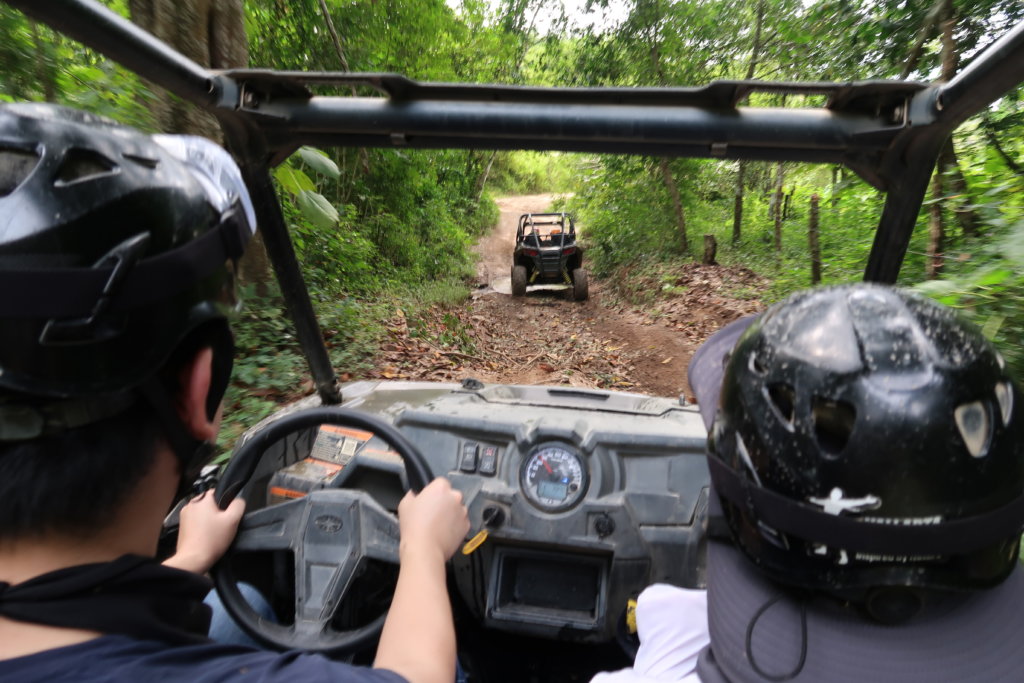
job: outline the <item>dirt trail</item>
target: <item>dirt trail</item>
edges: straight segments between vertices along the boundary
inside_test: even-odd
[[[573,302],[562,288],[531,289],[524,298],[510,296],[511,256],[518,217],[523,213],[546,211],[550,206],[553,195],[532,195],[497,199],[501,214],[499,225],[474,247],[479,258],[478,285],[464,311],[436,311],[437,315],[410,322],[401,317],[392,322],[390,343],[386,345],[383,361],[375,375],[410,379],[457,380],[471,376],[483,381],[522,384],[561,384],[584,387],[609,388],[670,397],[684,393],[691,397],[685,370],[693,353],[706,336],[729,321],[760,308],[758,301],[730,299],[722,294],[726,286],[757,279],[750,271],[692,264],[680,270],[678,286],[685,295],[666,300],[646,311],[615,303],[603,282],[591,277],[589,301]],[[585,227],[577,227],[585,241]]]

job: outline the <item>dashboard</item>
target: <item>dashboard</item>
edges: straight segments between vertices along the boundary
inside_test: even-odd
[[[566,387],[485,385],[469,380],[462,385],[402,382],[356,382],[343,387],[344,406],[378,415],[393,423],[423,453],[434,475],[445,475],[463,494],[470,516],[472,540],[451,560],[456,591],[472,617],[488,628],[551,639],[598,643],[612,639],[629,601],[651,582],[665,582],[687,587],[704,586],[703,527],[709,479],[704,459],[705,431],[697,409],[666,398]],[[391,512],[404,494],[405,474],[401,459],[371,433],[326,425],[288,439],[266,455],[246,495],[252,508],[285,501],[320,487],[357,488],[366,491]],[[314,396],[293,409],[318,405]]]

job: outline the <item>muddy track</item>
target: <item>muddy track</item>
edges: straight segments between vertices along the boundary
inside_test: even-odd
[[[730,299],[723,291],[738,278],[756,278],[752,273],[691,264],[679,271],[679,289],[686,295],[665,300],[645,311],[619,303],[605,283],[591,276],[589,301],[573,302],[563,287],[531,288],[525,297],[510,296],[511,256],[518,217],[525,212],[543,212],[551,206],[551,194],[499,198],[500,224],[474,247],[479,258],[477,287],[463,310],[433,311],[426,319],[410,322],[400,316],[391,323],[389,339],[376,374],[385,377],[455,381],[471,376],[486,382],[563,385],[616,389],[663,396],[691,395],[685,370],[693,353],[706,336],[727,322],[761,307],[758,301]],[[586,227],[577,226],[584,241]]]

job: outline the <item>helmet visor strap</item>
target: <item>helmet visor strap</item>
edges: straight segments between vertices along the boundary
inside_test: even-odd
[[[924,525],[899,524],[889,520],[871,521],[828,513],[804,503],[787,497],[740,476],[719,458],[709,456],[708,461],[715,490],[726,499],[747,510],[758,520],[778,531],[806,540],[852,551],[903,556],[914,555],[958,555],[973,552],[1020,534],[1024,523],[1024,495],[1020,495],[1005,505],[983,514]]]

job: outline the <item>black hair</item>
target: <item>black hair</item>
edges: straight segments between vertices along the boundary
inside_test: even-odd
[[[163,429],[152,407],[141,398],[130,409],[115,416],[52,436],[22,442],[0,443],[0,541],[43,536],[49,534],[89,534],[111,523],[118,510],[153,465],[158,438],[162,436]],[[181,390],[179,373],[203,347],[213,347],[215,356],[214,365],[223,364],[227,355],[229,373],[231,352],[222,345],[227,325],[222,321],[212,321],[188,333],[159,373],[159,378],[172,402]],[[212,420],[223,391],[214,385],[206,412]]]
[[[5,540],[43,536],[49,534],[90,534],[110,523],[116,512],[153,464],[159,425],[148,406],[140,402],[119,415],[53,436],[22,442],[0,445],[0,538]]]

